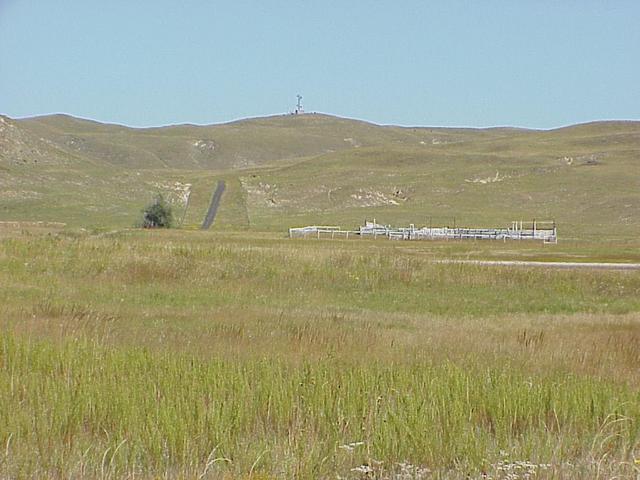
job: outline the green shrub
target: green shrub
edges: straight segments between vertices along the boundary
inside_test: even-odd
[[[173,215],[171,205],[165,200],[161,194],[158,194],[155,198],[153,202],[148,205],[143,211],[142,228],[170,228],[173,224]]]

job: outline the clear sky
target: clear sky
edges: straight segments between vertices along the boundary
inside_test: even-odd
[[[388,124],[446,126],[486,126],[505,125],[544,128],[601,119],[640,119],[640,0],[524,0],[484,1],[370,0],[225,1],[187,0],[0,0],[0,113],[18,117],[57,112],[104,121],[140,126],[180,123],[216,123],[246,117],[283,113],[293,109],[298,92],[303,95],[305,109]]]

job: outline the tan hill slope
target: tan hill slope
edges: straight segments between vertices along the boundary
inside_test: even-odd
[[[62,150],[108,164],[130,168],[234,169],[262,166],[288,159],[328,153],[372,145],[417,143],[424,141],[439,143],[457,141],[481,134],[480,131],[436,129],[434,135],[425,135],[422,129],[411,129],[395,127],[384,127],[363,122],[317,114],[287,115],[251,119],[211,126],[182,125],[152,128],[130,128],[117,125],[107,125],[62,115],[54,115],[21,120],[14,122],[29,134],[46,139]]]
[[[629,238],[640,235],[640,122],[598,122],[545,131],[504,128],[479,129],[415,128],[382,126],[324,115],[309,114],[300,116],[274,116],[210,126],[183,125],[155,128],[135,129],[58,115],[19,120],[2,117],[0,140],[0,220],[50,220],[90,226],[128,226],[134,223],[139,211],[155,192],[163,192],[175,205],[178,218],[185,214],[185,226],[197,226],[202,220],[216,180],[224,178],[228,185],[215,228],[249,228],[284,231],[287,226],[314,223],[354,225],[372,216],[385,223],[453,223],[482,225],[507,223],[516,219],[557,219],[565,236],[585,237]]]

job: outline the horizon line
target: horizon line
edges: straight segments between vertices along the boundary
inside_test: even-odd
[[[378,123],[370,120],[317,111],[306,112],[297,114],[290,112],[267,114],[235,118],[218,122],[202,123],[185,122],[150,125],[132,125],[116,121],[100,120],[65,112],[56,112],[42,113],[13,117],[5,113],[0,114],[14,120],[25,120],[56,116],[65,116],[80,120],[107,125],[140,130],[186,126],[202,127],[219,126],[246,121],[264,119],[275,117],[322,115],[335,118],[362,122],[381,127],[415,128],[426,129],[432,128],[453,129],[474,129],[478,130],[495,129],[511,129],[537,131],[551,131],[576,126],[612,122],[640,122],[640,118],[636,119],[614,118],[595,119],[560,125],[552,127],[526,127],[514,125],[500,124],[485,126],[461,125],[424,125],[406,124]]]

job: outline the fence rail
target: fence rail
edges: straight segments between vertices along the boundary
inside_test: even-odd
[[[554,221],[534,221],[526,223],[521,221],[514,221],[508,228],[430,227],[423,227],[417,228],[412,224],[407,227],[395,227],[377,224],[374,219],[373,223],[367,221],[356,230],[343,230],[337,226],[310,226],[293,228],[289,229],[289,238],[329,238],[333,239],[340,238],[385,238],[393,240],[421,240],[456,239],[463,240],[467,239],[480,240],[537,240],[546,243],[557,243],[557,229]]]

